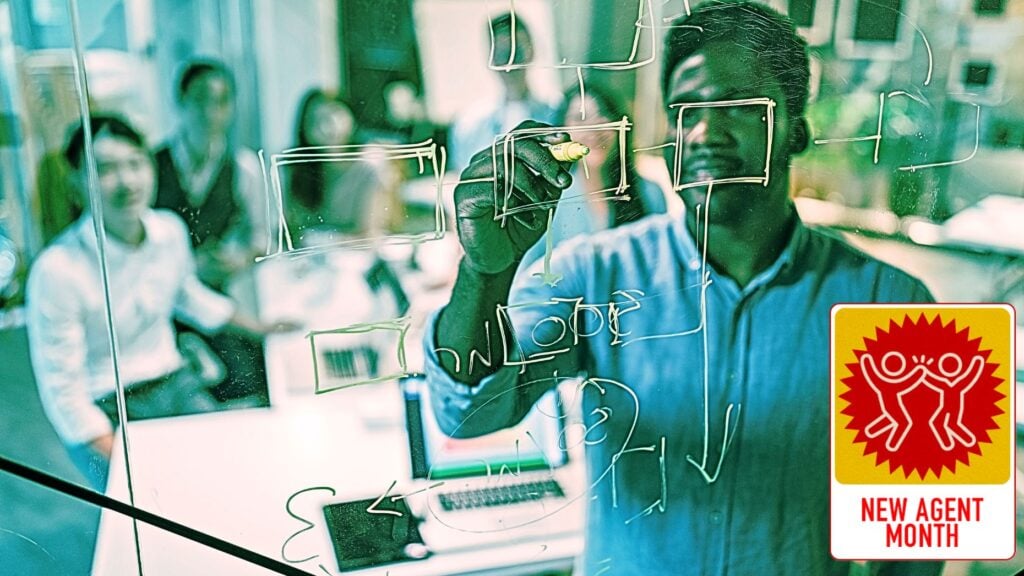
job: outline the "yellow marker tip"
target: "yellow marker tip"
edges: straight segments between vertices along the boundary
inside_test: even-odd
[[[562,143],[556,144],[549,147],[549,151],[556,160],[564,162],[575,162],[586,156],[590,151],[589,147],[574,141],[568,141]]]

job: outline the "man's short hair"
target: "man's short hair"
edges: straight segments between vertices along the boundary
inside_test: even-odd
[[[119,116],[104,114],[92,114],[89,123],[93,139],[102,134],[114,136],[128,141],[144,151],[148,150],[145,141],[141,133]],[[85,141],[84,123],[80,123],[71,133],[64,151],[64,156],[70,166],[76,170],[81,167],[84,153]]]
[[[192,84],[203,76],[209,74],[213,74],[224,79],[233,93],[234,91],[234,79],[232,74],[225,64],[219,61],[210,59],[201,59],[187,62],[179,75],[176,87],[176,97],[178,102],[182,101]]]
[[[668,94],[673,73],[680,63],[700,49],[716,41],[732,42],[752,51],[763,66],[752,78],[753,84],[762,79],[775,79],[785,96],[787,113],[792,117],[803,117],[809,94],[809,61],[806,42],[797,33],[791,20],[766,5],[747,1],[711,0],[697,6],[689,16],[682,16],[673,22],[666,37],[662,75],[662,94]]]

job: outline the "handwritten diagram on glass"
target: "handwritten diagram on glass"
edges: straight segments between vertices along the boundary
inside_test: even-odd
[[[445,230],[445,215],[441,201],[442,180],[444,169],[444,150],[430,139],[416,144],[389,144],[355,145],[295,148],[270,156],[268,173],[263,174],[268,187],[268,218],[273,210],[278,215],[276,229],[272,227],[265,259],[287,254],[296,255],[308,255],[335,249],[363,249],[381,245],[414,244],[441,238]],[[375,174],[381,171],[381,166],[400,161],[413,161],[416,165],[416,176],[434,179],[434,217],[429,228],[392,233],[378,228],[363,226],[357,221],[368,211],[386,211],[389,207],[379,205],[379,188],[365,183],[386,178]],[[303,238],[297,238],[297,231],[290,228],[289,217],[298,209],[296,200],[289,195],[284,183],[287,179],[284,173],[287,169],[310,164],[323,164],[340,170],[344,180],[339,183],[339,204],[355,212],[352,223],[339,223],[324,226],[324,231],[317,231],[316,222],[304,229],[309,233]]]
[[[315,393],[320,394],[360,385],[397,379],[406,375],[405,335],[409,327],[409,317],[405,317],[390,321],[355,324],[332,330],[313,331],[308,334],[315,376]]]
[[[584,133],[607,134],[617,139],[621,179],[613,186],[595,191],[564,195],[559,198],[545,201],[518,203],[514,192],[516,185],[516,165],[515,149],[517,141],[529,138],[566,132],[571,129],[566,127],[531,128],[515,130],[495,137],[491,147],[492,162],[499,176],[494,179],[494,200],[495,210],[494,219],[503,223],[510,216],[527,212],[551,210],[560,203],[585,202],[590,198],[596,198],[608,201],[629,201],[625,167],[626,133],[633,127],[628,118],[624,117],[620,120],[601,124],[571,128],[576,133]]]
[[[771,170],[771,161],[775,102],[768,97],[680,104],[672,104],[669,109],[676,110],[675,127],[676,140],[671,144],[675,149],[672,170],[674,190],[679,191],[687,188],[726,184],[752,183],[767,186]],[[765,155],[763,171],[759,174],[734,174],[718,177],[701,178],[689,181],[683,167],[683,157],[686,139],[701,114],[724,114],[731,118],[742,116],[760,116],[760,120],[765,126]]]

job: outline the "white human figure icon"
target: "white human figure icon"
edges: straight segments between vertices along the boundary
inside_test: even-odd
[[[940,447],[945,451],[952,451],[957,441],[965,447],[975,446],[977,440],[973,433],[963,424],[964,403],[966,394],[979,380],[984,369],[984,357],[975,355],[965,370],[963,360],[956,354],[946,353],[938,360],[937,367],[942,376],[927,371],[932,380],[922,382],[931,389],[939,393],[940,398],[938,406],[929,420],[929,425]],[[940,427],[935,426],[938,420]]]
[[[895,351],[885,353],[877,366],[873,357],[867,353],[863,354],[859,360],[863,377],[875,393],[880,406],[881,414],[864,428],[865,435],[869,438],[875,438],[888,431],[885,446],[891,452],[897,451],[903,443],[913,425],[912,418],[903,401],[903,397],[921,385],[926,383],[929,372],[923,363],[919,363],[911,369],[907,371],[907,361],[903,354]],[[897,366],[891,366],[894,360]]]

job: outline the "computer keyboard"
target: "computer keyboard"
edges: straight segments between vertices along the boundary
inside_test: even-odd
[[[521,483],[479,489],[441,493],[438,496],[441,507],[447,511],[470,509],[517,504],[548,498],[562,498],[566,495],[555,479]]]

